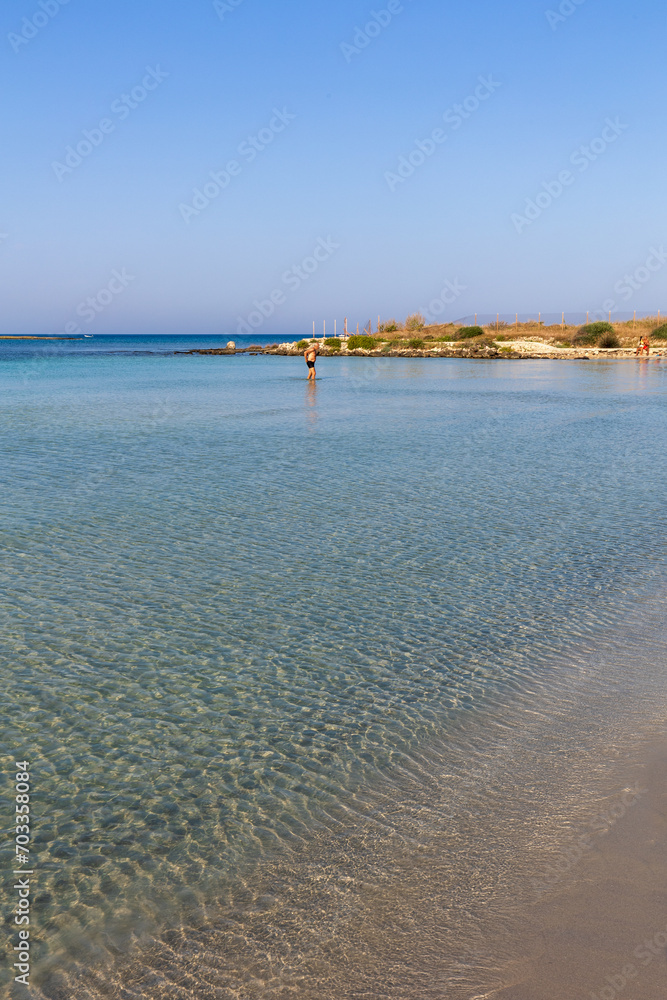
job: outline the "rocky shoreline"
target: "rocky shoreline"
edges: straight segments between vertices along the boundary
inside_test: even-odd
[[[392,347],[372,350],[360,349],[348,350],[343,340],[340,349],[332,348],[318,342],[318,353],[320,357],[421,358],[455,358],[523,360],[631,360],[637,358],[633,347],[605,348],[590,347],[586,348],[562,347],[535,338],[509,341],[474,343],[458,342],[433,344],[420,349]],[[301,357],[304,351],[295,342],[266,346],[253,346],[246,348],[198,349],[174,352],[178,354],[197,355],[235,355]],[[650,358],[667,358],[667,344],[665,347],[651,348]]]

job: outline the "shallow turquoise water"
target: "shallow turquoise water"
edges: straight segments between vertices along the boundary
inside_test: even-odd
[[[262,864],[346,830],[362,831],[388,824],[387,781],[397,801],[431,787],[437,757],[442,787],[464,786],[489,748],[465,735],[487,718],[504,719],[513,736],[523,724],[513,705],[544,714],[585,689],[592,699],[605,689],[654,700],[665,666],[598,671],[572,650],[597,649],[603,636],[664,592],[667,548],[666,486],[667,364],[329,359],[318,364],[319,382],[306,386],[300,358],[0,354],[3,748],[6,760],[30,758],[34,778],[35,863],[39,880],[36,953],[45,994],[58,997],[58,969],[122,954],[142,927],[155,933],[258,896]],[[225,987],[229,996],[255,996],[235,989],[255,960],[250,948]],[[417,841],[426,844],[443,817],[429,817],[425,792]],[[473,854],[478,829],[459,842]],[[314,882],[302,865],[304,899]],[[11,805],[7,771],[2,808]],[[471,809],[463,787],[457,810]],[[395,776],[409,773],[410,792]]]

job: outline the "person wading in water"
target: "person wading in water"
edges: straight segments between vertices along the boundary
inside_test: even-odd
[[[318,353],[317,344],[311,343],[304,352],[304,357],[308,367],[308,380],[312,379],[315,380],[316,376],[315,367],[315,363]]]

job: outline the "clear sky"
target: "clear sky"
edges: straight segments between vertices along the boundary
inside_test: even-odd
[[[58,333],[72,323],[91,333],[234,333],[247,317],[262,336],[301,335],[348,315],[351,325],[426,309],[444,320],[472,314],[614,308],[667,311],[667,235],[664,187],[666,156],[664,61],[666,14],[658,0],[472,0],[454,5],[435,0],[151,0],[7,0],[0,13],[0,64],[4,97],[0,256],[3,296],[0,333]]]

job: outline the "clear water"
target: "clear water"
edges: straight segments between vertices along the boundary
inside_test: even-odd
[[[656,363],[497,362],[335,358],[320,362],[318,383],[306,385],[302,359],[142,354],[144,343],[90,355],[86,343],[61,355],[12,345],[0,350],[3,752],[7,761],[29,758],[34,775],[35,996],[225,997],[386,995],[427,996],[476,982],[484,911],[506,891],[516,891],[516,852],[527,851],[526,816],[541,827],[543,844],[589,804],[575,795],[599,768],[600,745],[611,755],[623,732],[649,729],[664,712],[663,599],[666,574],[667,366]],[[12,807],[10,771],[4,772],[3,810]]]
[[[33,339],[0,339],[0,358],[21,359],[25,364],[53,357],[63,357],[72,355],[165,354],[194,349],[216,349],[225,348],[230,338],[222,335],[185,335],[111,335],[62,338],[37,337]],[[260,334],[253,337],[235,337],[234,342],[238,348],[275,343],[276,339]],[[300,340],[300,335],[295,334],[291,340]]]

